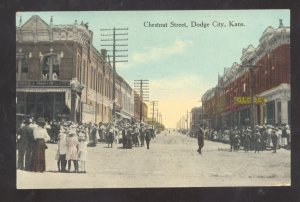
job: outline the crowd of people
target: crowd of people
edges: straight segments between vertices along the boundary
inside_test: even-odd
[[[273,152],[276,153],[277,148],[283,148],[290,149],[291,138],[290,127],[288,124],[284,124],[275,126],[271,125],[264,125],[262,126],[256,125],[253,132],[250,127],[241,126],[221,129],[205,129],[205,139],[213,141],[226,143],[230,145],[230,151],[236,150],[237,152],[241,147],[247,152],[253,149],[255,153],[256,152],[267,150],[267,148],[273,149]]]
[[[122,143],[122,149],[131,149],[134,147],[144,147],[145,140],[148,150],[150,147],[150,140],[155,137],[155,132],[151,126],[143,123],[135,123],[122,121],[106,123],[92,124],[93,123],[84,124],[80,123],[76,124],[70,121],[54,121],[48,122],[43,118],[41,117],[36,120],[33,118],[25,118],[21,125],[17,131],[18,165],[18,169],[36,172],[41,172],[45,171],[45,149],[47,149],[46,142],[50,143],[57,144],[57,151],[54,159],[57,161],[57,167],[59,172],[67,172],[86,173],[85,165],[88,157],[87,151],[87,147],[95,147],[100,142],[104,142],[108,145],[107,148],[112,148],[114,143]],[[72,163],[73,162],[74,171],[71,171]]]
[[[291,137],[290,126],[287,124],[280,125],[275,125],[277,126],[269,125],[264,125],[262,126],[256,125],[253,132],[250,127],[241,126],[222,129],[217,130],[213,129],[206,130],[206,138],[213,141],[228,143],[230,144],[230,151],[235,150],[239,150],[242,146],[245,152],[252,150],[256,152],[267,150],[267,148],[272,148],[275,154],[277,148],[283,148],[290,149]]]

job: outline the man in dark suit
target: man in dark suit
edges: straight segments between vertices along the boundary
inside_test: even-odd
[[[199,130],[197,135],[198,145],[198,150],[197,150],[200,155],[201,153],[201,149],[203,148],[204,144],[204,131],[202,127],[204,126],[202,125],[200,125]]]
[[[147,149],[149,149],[150,142],[152,135],[152,129],[147,129],[146,132],[146,137],[145,138],[147,146]]]
[[[25,125],[22,127],[21,128],[18,133],[19,136],[18,141],[18,168],[22,170],[30,171],[31,166],[32,154],[32,149],[34,141],[33,130],[30,126],[29,128],[30,121],[27,117],[24,122]],[[24,161],[25,159],[25,163],[24,165]]]

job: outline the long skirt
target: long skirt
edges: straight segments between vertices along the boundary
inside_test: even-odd
[[[45,163],[45,143],[44,139],[36,139],[35,143],[34,144],[32,158],[32,171],[35,172],[41,172],[45,171],[46,166]]]

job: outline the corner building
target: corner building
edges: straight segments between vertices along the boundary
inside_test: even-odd
[[[98,51],[93,45],[93,32],[89,30],[87,24],[74,22],[74,24],[68,25],[54,25],[52,17],[49,25],[38,16],[32,16],[29,20],[22,25],[21,20],[16,30],[16,69],[17,113],[28,114],[35,116],[42,116],[50,120],[60,120],[62,119],[88,123],[109,122],[112,118],[112,114],[113,100],[112,102],[113,74],[112,68],[107,59],[106,50]],[[125,89],[131,91],[130,87]],[[131,111],[133,117],[133,106]],[[132,91],[127,93],[131,95]]]

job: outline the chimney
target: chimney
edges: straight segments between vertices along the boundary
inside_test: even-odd
[[[105,62],[107,61],[107,50],[105,49],[101,49],[101,53],[102,57]]]
[[[283,24],[283,20],[281,19],[279,19],[279,28],[283,28],[284,27]]]

